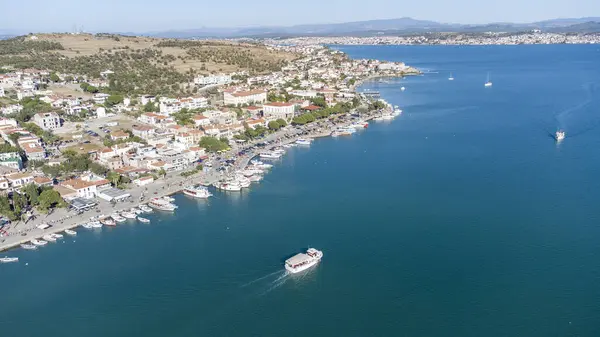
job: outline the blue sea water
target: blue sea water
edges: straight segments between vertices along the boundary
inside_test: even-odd
[[[131,223],[97,231],[80,230],[78,236],[36,251],[13,251],[21,260],[20,264],[0,265],[0,335],[34,336],[434,336],[600,336],[600,128],[600,46],[557,46],[433,47],[360,46],[338,47],[354,58],[374,58],[402,61],[427,71],[423,76],[372,82],[363,87],[380,91],[385,99],[405,110],[394,122],[371,123],[370,127],[350,137],[317,140],[310,148],[293,148],[256,187],[243,194],[219,194],[204,203],[178,195],[176,214],[151,215],[152,224]],[[285,276],[281,262],[309,245],[324,250],[323,263],[304,274]],[[568,137],[558,146],[550,136],[560,127]],[[491,89],[483,87],[488,71],[494,84]],[[446,80],[451,72],[456,80]]]

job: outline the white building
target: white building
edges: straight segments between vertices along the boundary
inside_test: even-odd
[[[97,93],[93,95],[93,99],[96,104],[104,104],[110,95],[103,93]]]
[[[0,87],[0,97],[4,97],[5,95],[5,91],[3,87]]]
[[[199,85],[214,85],[227,84],[232,82],[232,79],[230,75],[220,74],[219,75],[199,76],[195,78],[194,79],[194,84]]]
[[[51,130],[59,128],[61,125],[60,116],[54,112],[48,112],[46,113],[38,113],[33,116],[33,122],[43,129],[46,130]]]
[[[258,103],[262,103],[266,102],[267,98],[267,92],[264,90],[253,90],[249,91],[229,92],[224,92],[224,105],[237,105]]]
[[[286,120],[293,118],[295,110],[295,106],[293,103],[277,102],[270,102],[272,103],[267,103],[263,105],[263,111],[265,118],[271,118],[278,119],[280,118]]]

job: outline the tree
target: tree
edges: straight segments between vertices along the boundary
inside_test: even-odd
[[[35,183],[31,183],[23,187],[24,194],[25,193],[30,204],[34,206],[38,204],[38,200],[40,193],[37,185],[33,184]]]
[[[160,168],[158,171],[159,176],[163,176],[161,177],[165,178],[167,173],[166,172],[164,169],[165,168]]]
[[[218,139],[214,137],[206,136],[201,138],[199,145],[207,150],[207,151],[212,152],[224,151],[228,149],[230,147],[226,138],[223,141],[223,138],[219,139]]]
[[[311,98],[311,104],[324,108],[327,107],[327,104],[324,97],[322,96],[318,96]]]
[[[42,166],[41,170],[45,175],[50,177],[55,178],[59,177],[62,173],[62,169],[60,165],[48,166],[50,165],[46,165]]]
[[[64,201],[62,199],[60,195],[55,189],[49,189],[44,191],[40,194],[38,199],[39,201],[39,207],[40,211],[45,212],[49,211],[47,210],[56,206],[60,207],[64,205]]]
[[[60,81],[60,80],[59,76],[55,73],[54,72],[50,74],[50,80],[55,83]]]
[[[270,121],[268,124],[268,128],[273,131],[275,131],[279,130],[281,126],[280,125],[277,121]]]
[[[111,95],[107,98],[106,103],[109,106],[113,106],[121,103],[124,101],[124,97],[122,95],[118,95],[112,94],[114,95]]]
[[[102,176],[103,176],[108,172],[108,168],[107,168],[102,165],[95,162],[91,162],[93,163],[90,163],[88,169],[95,174]]]
[[[145,112],[153,112],[157,111],[155,104],[153,102],[149,102],[144,105],[143,110]]]
[[[115,187],[119,185],[118,184],[121,178],[120,174],[119,174],[116,172],[112,171],[107,174],[107,178]]]
[[[281,126],[279,127],[283,127],[287,126],[287,122],[283,119],[279,118],[281,119],[277,119],[276,122]]]

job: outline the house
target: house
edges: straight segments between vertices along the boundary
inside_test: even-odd
[[[36,185],[41,186],[52,186],[53,184],[53,180],[44,176],[36,176],[38,177],[34,177],[33,181]]]
[[[28,173],[22,173],[18,172],[5,176],[11,186],[15,188],[23,186],[28,184],[32,182],[34,178],[32,174]]]
[[[230,75],[220,74],[219,75],[199,76],[195,77],[194,80],[194,84],[203,86],[206,85],[215,85],[226,84],[231,83],[232,79]]]
[[[79,178],[75,178],[63,182],[59,185],[71,189],[76,192],[78,197],[90,199],[95,197],[97,194],[97,188],[95,183],[89,181],[85,181]]]
[[[264,90],[253,90],[249,91],[240,91],[231,93],[226,91],[224,93],[224,105],[237,105],[257,103],[262,103],[266,102],[267,98],[267,92]]]
[[[60,118],[58,114],[54,112],[47,112],[45,113],[38,113],[33,116],[33,122],[41,128],[45,130],[53,130],[58,128],[61,126],[61,122]]]
[[[267,124],[265,120],[263,119],[250,119],[246,121],[246,124],[249,128],[256,129],[257,126],[261,126],[266,127]]]
[[[319,107],[321,106],[310,105],[302,108],[300,109],[307,112],[312,112],[317,111],[323,108]]]
[[[157,114],[155,113],[143,113],[138,119],[140,122],[148,124],[157,125],[163,123],[167,118],[166,116]]]
[[[121,130],[117,130],[110,133],[110,138],[114,141],[124,140],[128,139],[130,135],[127,133]]]
[[[246,113],[252,117],[258,117],[260,116],[262,111],[262,107],[254,106],[250,106],[243,108],[243,109]]]
[[[28,160],[30,161],[33,160],[43,161],[46,157],[46,153],[45,150],[39,143],[35,142],[27,142],[29,143],[22,144],[21,147],[24,151]]]
[[[293,118],[295,111],[295,106],[293,103],[279,102],[270,102],[272,103],[267,103],[263,105],[263,111],[264,117],[269,118],[274,118],[278,119],[280,118],[285,120]]]
[[[209,118],[206,117],[200,114],[196,114],[198,115],[193,116],[194,123],[196,127],[200,127],[208,125],[211,123]]]
[[[156,130],[156,128],[148,126],[142,125],[135,125],[133,126],[132,127],[132,131],[133,135],[141,138],[144,139],[150,138],[151,136],[155,134]]]
[[[8,152],[6,153],[0,153],[0,166],[3,166],[8,167],[12,169],[19,170],[23,169],[23,164],[22,159],[18,152]]]
[[[151,176],[144,176],[146,177],[141,177],[137,179],[136,179],[132,182],[138,186],[144,186],[150,184],[154,182],[154,178]]]
[[[93,95],[93,99],[96,104],[104,104],[110,95],[103,93],[97,93]]]
[[[150,102],[154,102],[156,99],[156,97],[154,96],[148,95],[144,95],[140,97],[140,101],[142,105],[145,105]]]
[[[11,118],[0,117],[0,126],[11,126],[15,127],[17,126],[17,122],[15,119]]]

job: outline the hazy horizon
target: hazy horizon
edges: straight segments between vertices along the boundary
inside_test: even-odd
[[[131,0],[126,2],[107,0],[90,8],[88,4],[73,0],[62,0],[52,3],[39,0],[32,0],[27,2],[9,2],[4,5],[7,15],[0,26],[0,30],[20,32],[72,32],[75,27],[92,32],[144,32],[209,28],[233,28],[330,24],[361,21],[394,19],[403,17],[447,23],[466,24],[509,23],[527,23],[560,18],[575,18],[600,16],[600,2],[593,0],[580,0],[568,2],[553,0],[546,1],[534,0],[526,3],[516,0],[507,0],[501,3],[493,3],[471,0],[460,0],[450,3],[443,0],[432,0],[428,2],[402,3],[389,0],[371,0],[366,7],[363,2],[334,0],[327,1],[305,0],[300,7],[271,0],[259,0],[252,2],[233,0],[218,3],[196,2],[189,0],[174,0],[167,3],[155,0]],[[16,13],[27,13],[25,20]]]

